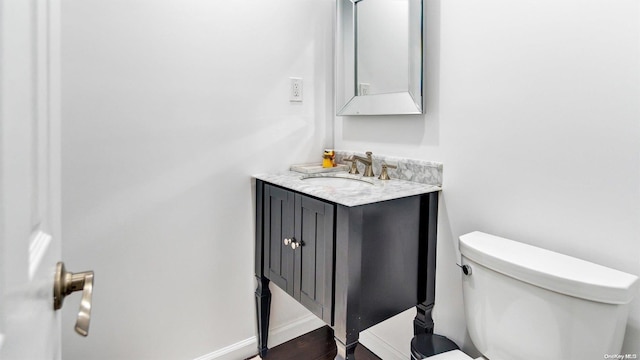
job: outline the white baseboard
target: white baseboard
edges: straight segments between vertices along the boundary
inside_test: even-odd
[[[360,333],[359,340],[360,343],[380,358],[386,360],[406,360],[411,358],[410,351],[406,354],[401,351],[390,344],[372,332],[368,331],[364,331]],[[406,350],[410,350],[409,347]]]
[[[285,324],[270,329],[269,334],[269,349],[302,335],[326,325],[325,323],[314,315],[310,314]],[[239,360],[246,359],[257,354],[257,341],[256,337],[252,337],[205,355],[199,357],[193,360]],[[372,332],[368,331],[363,331],[360,335],[359,341],[366,347],[379,357],[386,360],[405,360],[411,358],[410,353],[405,354]]]
[[[285,324],[273,328],[269,330],[269,337],[268,344],[270,348],[274,347],[304,334],[326,325],[325,323],[314,315],[310,314]],[[254,336],[208,354],[199,357],[193,360],[240,360],[245,359],[257,354],[257,338]]]
[[[271,348],[307,333],[317,329],[326,325],[323,321],[314,315],[311,314],[285,324],[281,325],[271,330],[269,334],[268,346]]]

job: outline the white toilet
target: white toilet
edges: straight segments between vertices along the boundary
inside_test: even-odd
[[[463,269],[467,275],[463,277],[463,293],[468,331],[475,347],[485,356],[477,359],[499,360],[604,359],[606,354],[619,354],[624,336],[628,313],[628,305],[637,291],[637,276],[550,251],[480,232],[473,232],[460,237],[460,247]],[[472,358],[458,350],[454,350],[433,356],[428,360],[468,360]]]

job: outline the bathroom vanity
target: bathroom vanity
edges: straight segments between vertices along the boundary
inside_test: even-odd
[[[258,285],[255,294],[258,319],[258,348],[262,356],[266,355],[271,294],[268,287],[271,282],[282,289],[333,328],[338,350],[337,359],[353,359],[359,332],[412,307],[418,307],[413,329],[417,333],[434,331],[431,313],[434,301],[435,251],[439,186],[403,180],[367,180],[371,183],[348,186],[330,181],[324,184],[321,175],[306,178],[298,173],[256,175],[256,216],[255,273]]]

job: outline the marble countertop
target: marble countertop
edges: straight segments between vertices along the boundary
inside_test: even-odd
[[[322,199],[350,207],[423,194],[442,190],[441,187],[412,181],[394,179],[388,180],[380,180],[375,177],[364,178],[360,175],[351,175],[346,172],[311,174],[305,174],[289,171],[275,173],[254,175],[253,177],[260,180]],[[329,182],[322,185],[323,181],[305,180],[319,177],[338,177],[356,179],[362,181],[354,181],[353,186],[347,186],[333,185]]]

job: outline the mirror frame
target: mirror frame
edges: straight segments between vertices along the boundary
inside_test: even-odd
[[[381,115],[424,114],[423,95],[423,0],[408,0],[409,12],[409,43],[407,47],[409,54],[409,81],[406,92],[400,92],[377,94],[362,96],[358,94],[358,83],[357,79],[358,55],[357,43],[358,29],[358,3],[367,0],[337,0],[335,65],[336,70],[335,85],[336,114],[340,116],[349,115]]]

